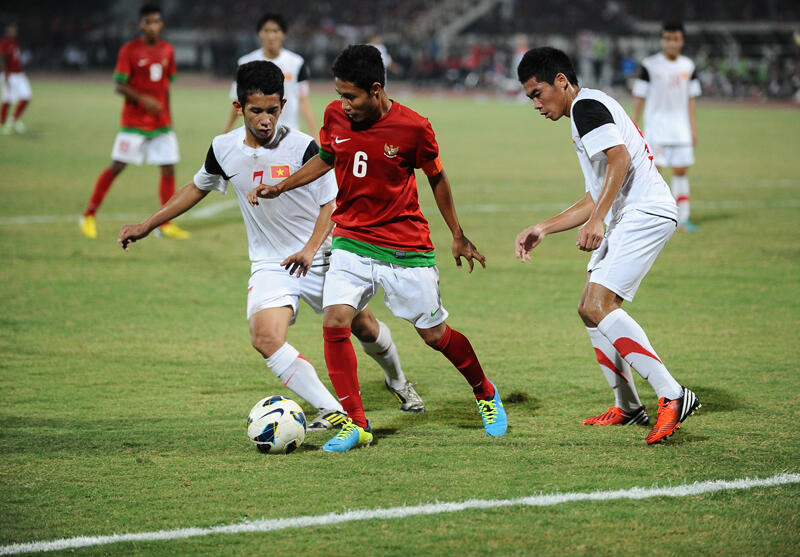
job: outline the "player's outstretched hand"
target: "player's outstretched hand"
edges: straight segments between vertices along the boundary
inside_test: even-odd
[[[583,251],[592,251],[598,248],[600,245],[604,236],[604,222],[591,219],[579,230],[576,242],[577,247]]]
[[[280,196],[281,190],[275,186],[263,185],[259,185],[252,190],[246,195],[251,205],[258,205],[258,199],[262,198],[272,199]]]
[[[119,236],[117,241],[125,251],[129,251],[129,244],[134,242],[147,236],[150,231],[145,224],[141,223],[133,225],[122,225]]]
[[[477,249],[475,245],[465,236],[461,236],[460,238],[454,238],[452,248],[452,254],[454,257],[457,267],[462,267],[461,257],[464,257],[467,261],[469,265],[469,274],[473,271],[474,264],[473,259],[477,260],[482,266],[483,268],[487,267],[485,263],[486,259]]]
[[[515,253],[517,258],[524,262],[531,259],[530,253],[534,248],[540,244],[546,235],[538,225],[534,225],[525,229],[517,235],[515,243]]]
[[[288,271],[290,275],[295,275],[298,277],[305,276],[312,265],[315,253],[308,250],[303,249],[298,252],[289,256],[282,261],[281,265]]]

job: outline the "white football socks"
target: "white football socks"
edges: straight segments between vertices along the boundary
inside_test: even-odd
[[[596,328],[586,327],[589,336],[601,369],[615,396],[615,406],[626,412],[631,412],[642,406],[633,379],[630,366],[620,355],[608,339]]]
[[[337,410],[342,411],[342,405],[330,393],[321,382],[313,365],[300,355],[298,351],[287,342],[283,345],[265,361],[270,369],[283,383],[288,388],[319,410]]]
[[[665,397],[669,399],[679,398],[682,394],[682,387],[678,384],[658,357],[651,345],[644,331],[637,322],[622,309],[618,308],[608,314],[598,323],[597,328],[613,345],[621,356],[644,378],[648,381],[655,391],[658,398]]]
[[[393,342],[390,330],[387,325],[378,320],[379,328],[379,333],[377,339],[371,343],[366,343],[360,340],[361,345],[365,352],[377,362],[383,371],[387,381],[392,388],[397,389],[401,389],[406,383],[406,378],[402,370],[397,349]]]
[[[678,222],[681,223],[688,221],[690,216],[690,199],[689,201],[690,191],[689,180],[688,176],[674,176],[673,174],[671,184],[672,188],[672,192],[678,207]]]

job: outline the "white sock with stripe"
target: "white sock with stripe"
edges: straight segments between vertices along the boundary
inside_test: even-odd
[[[652,347],[646,334],[639,324],[622,309],[618,308],[610,313],[597,325],[597,329],[608,339],[622,357],[644,378],[648,381],[655,391],[658,398],[665,397],[669,399],[679,398],[682,393],[682,387],[675,380],[661,361]]]
[[[385,323],[378,321],[379,327],[379,333],[377,339],[371,343],[367,343],[360,341],[362,347],[366,353],[376,361],[383,371],[387,381],[393,389],[400,389],[405,385],[407,380],[402,370],[397,349],[393,341],[390,330]]]
[[[270,369],[283,383],[287,387],[299,396],[318,409],[342,410],[342,406],[335,397],[331,395],[320,380],[313,365],[307,360],[292,346],[287,341],[265,361]]]
[[[689,178],[685,174],[684,176],[673,176],[671,182],[672,192],[678,207],[678,221],[681,223],[688,221],[690,216],[690,195]]]
[[[596,328],[586,327],[589,336],[601,369],[615,396],[615,406],[628,413],[638,409],[642,405],[635,387],[630,366],[621,356],[605,336]]]

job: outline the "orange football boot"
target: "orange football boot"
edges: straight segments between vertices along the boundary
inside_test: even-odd
[[[697,409],[698,409],[701,405],[695,393],[683,386],[683,393],[681,397],[670,400],[663,397],[659,399],[659,406],[657,416],[656,424],[646,437],[647,444],[656,444],[669,437],[680,427],[681,423]]]
[[[626,412],[618,407],[612,406],[605,412],[599,415],[590,417],[586,419],[581,423],[584,425],[598,425],[602,426],[613,425],[645,425],[649,424],[649,418],[644,405],[630,412]]]

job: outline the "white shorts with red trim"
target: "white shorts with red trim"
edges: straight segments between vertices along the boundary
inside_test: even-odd
[[[621,215],[619,219],[609,226],[599,248],[592,253],[587,269],[590,274],[589,281],[604,286],[627,301],[632,301],[639,286],[677,227],[677,222],[671,218],[653,215],[640,210],[629,210]]]
[[[248,320],[256,313],[264,309],[283,307],[292,307],[293,314],[290,325],[294,323],[299,310],[299,299],[305,301],[315,313],[322,313],[323,287],[328,264],[321,260],[315,262],[305,276],[298,277],[290,274],[284,267],[276,263],[265,266],[252,273],[248,283],[247,314]]]
[[[387,307],[395,316],[410,321],[416,328],[425,329],[435,327],[446,320],[448,313],[442,303],[439,288],[439,274],[437,266],[423,267],[408,267],[385,262],[355,254],[346,250],[336,249],[332,252],[330,268],[325,279],[323,302],[323,307],[340,304],[352,306],[359,312],[363,310],[380,287],[384,289],[384,301]]]
[[[689,144],[675,145],[666,145],[650,144],[654,157],[654,163],[659,167],[664,168],[668,167],[673,168],[687,168],[691,166],[695,163],[693,152],[693,146]]]
[[[180,160],[179,150],[176,134],[172,131],[151,137],[132,132],[120,131],[116,136],[111,155],[112,160],[125,163],[140,165],[144,162],[150,165],[155,165],[159,166],[177,164]]]

